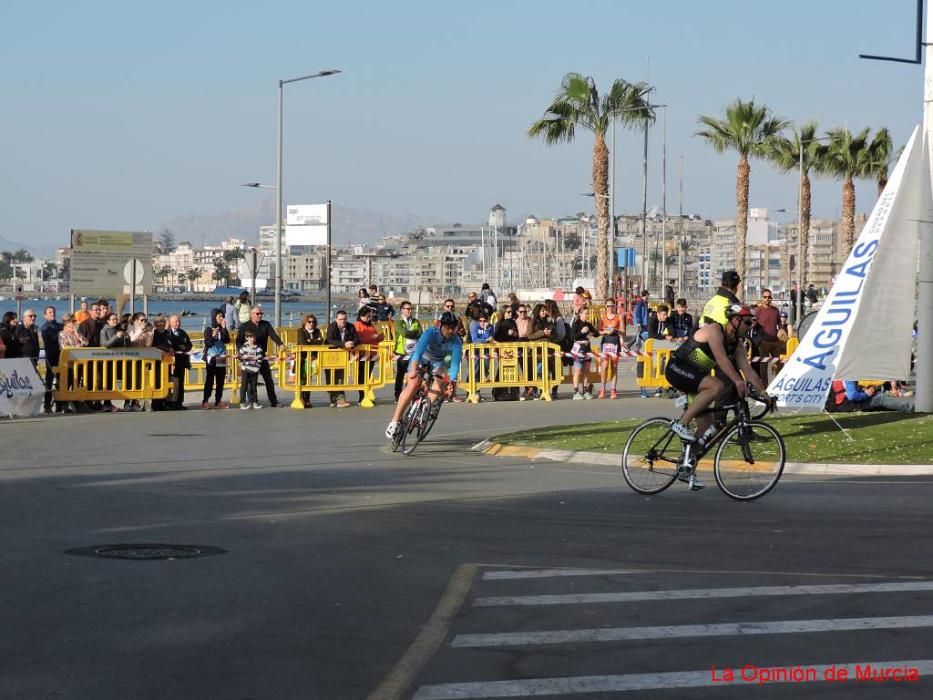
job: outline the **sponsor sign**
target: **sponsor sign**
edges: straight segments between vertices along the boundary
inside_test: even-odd
[[[25,358],[0,359],[0,416],[9,417],[24,417],[38,415],[42,408],[46,389],[31,361]]]
[[[327,227],[328,223],[327,210],[327,204],[315,204],[313,205],[287,205],[286,210],[286,216],[285,237],[287,246],[327,245]]]
[[[136,269],[136,295],[147,295],[151,293],[152,277],[152,234],[147,232],[128,232],[73,229],[71,233],[72,254],[70,272],[70,289],[73,294],[80,295],[114,297],[131,292],[133,265]]]
[[[164,352],[157,348],[144,347],[139,348],[122,348],[118,350],[110,350],[103,348],[67,348],[67,360],[106,359],[117,359],[122,358],[163,360]]]

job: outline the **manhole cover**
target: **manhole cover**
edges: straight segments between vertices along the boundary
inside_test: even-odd
[[[148,435],[151,437],[204,437],[204,434],[188,433],[156,433]]]
[[[140,544],[118,544],[102,545],[66,550],[65,554],[80,556],[87,556],[111,559],[152,560],[187,559],[226,553],[226,550],[216,547],[196,545],[188,545],[153,543],[144,543]]]

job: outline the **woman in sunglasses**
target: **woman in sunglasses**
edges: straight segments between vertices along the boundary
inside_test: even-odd
[[[687,426],[693,418],[697,419],[698,435],[703,435],[713,420],[712,414],[697,415],[716,400],[721,400],[733,389],[741,399],[748,395],[748,381],[763,395],[767,390],[758,374],[754,372],[749,362],[742,340],[748,336],[756,321],[750,308],[742,304],[732,304],[725,309],[726,322],[724,326],[718,323],[709,323],[699,329],[672,354],[666,368],[665,375],[669,383],[676,389],[695,396],[680,420],[672,421],[671,430],[685,441],[691,442],[697,439]],[[710,374],[714,368],[718,376]]]
[[[302,326],[299,330],[298,337],[298,345],[323,345],[325,339],[319,327],[317,317],[313,314],[307,314],[304,318]],[[300,380],[303,385],[307,384],[307,378],[310,362],[302,362],[300,369]],[[305,408],[311,408],[310,392],[301,392],[301,400]],[[311,354],[311,358],[316,357]]]

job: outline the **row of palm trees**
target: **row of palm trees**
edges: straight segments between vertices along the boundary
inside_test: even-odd
[[[806,281],[811,209],[811,174],[842,180],[842,227],[844,255],[848,255],[855,240],[855,220],[856,199],[854,178],[872,178],[877,180],[879,196],[887,181],[889,167],[897,155],[889,131],[885,128],[878,129],[872,138],[869,127],[855,134],[845,127],[829,129],[821,137],[817,122],[810,121],[798,127],[774,116],[769,108],[752,100],[736,100],[727,106],[721,118],[700,115],[699,122],[705,128],[697,133],[719,153],[729,150],[739,153],[736,183],[736,269],[744,279],[750,169],[749,157],[756,157],[770,162],[784,172],[801,172],[800,193],[800,233],[803,260],[798,261],[800,281]]]
[[[807,279],[803,264],[807,257],[811,203],[810,175],[835,177],[843,180],[842,227],[846,255],[854,242],[855,193],[854,178],[877,178],[879,195],[887,179],[888,168],[896,156],[889,131],[882,128],[871,138],[869,128],[854,134],[845,128],[831,129],[819,137],[817,122],[807,122],[798,128],[787,121],[776,117],[766,105],[738,99],[726,107],[723,117],[699,116],[701,130],[697,134],[719,152],[734,151],[739,154],[736,183],[737,225],[736,266],[740,276],[744,277],[751,158],[766,159],[785,172],[798,169],[801,142],[803,146],[803,176],[800,183],[802,259],[799,270],[801,283]],[[574,141],[578,127],[594,134],[592,182],[598,219],[596,295],[608,296],[609,217],[608,208],[608,150],[605,137],[611,125],[618,122],[623,128],[643,125],[656,119],[654,109],[650,102],[651,86],[644,82],[631,83],[622,79],[614,80],[607,93],[600,94],[592,78],[578,73],[568,73],[542,118],[533,122],[527,132],[531,138],[543,138],[548,145]]]

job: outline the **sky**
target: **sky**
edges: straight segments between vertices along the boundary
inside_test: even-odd
[[[591,75],[601,89],[617,78],[652,83],[657,101],[666,103],[667,210],[679,211],[678,178],[683,156],[683,211],[714,219],[734,218],[736,155],[716,153],[696,136],[698,114],[719,116],[736,97],[765,103],[780,117],[799,122],[815,118],[824,127],[889,127],[898,145],[905,143],[922,110],[922,67],[858,59],[859,53],[913,56],[915,0],[785,0],[779,4],[738,0],[578,0],[574,2],[500,0],[383,2],[163,0],[159,2],[2,0],[0,15],[0,237],[35,245],[67,245],[69,228],[150,230],[175,217],[247,208],[273,193],[238,186],[249,181],[275,184],[278,81],[335,67],[340,75],[285,85],[284,196],[290,204],[331,200],[344,206],[416,214],[443,222],[480,223],[495,202],[506,207],[510,222],[593,210],[591,175],[592,135],[579,131],[575,143],[552,146],[527,138],[526,130],[544,111],[568,71]],[[618,131],[616,153],[616,213],[641,211],[641,133]],[[750,206],[792,210],[796,208],[796,179],[760,161],[752,161]],[[661,119],[650,133],[648,206],[662,204]],[[841,183],[817,180],[813,194],[813,216],[836,216],[840,207]],[[857,182],[857,208],[868,212],[875,199],[874,183]]]

